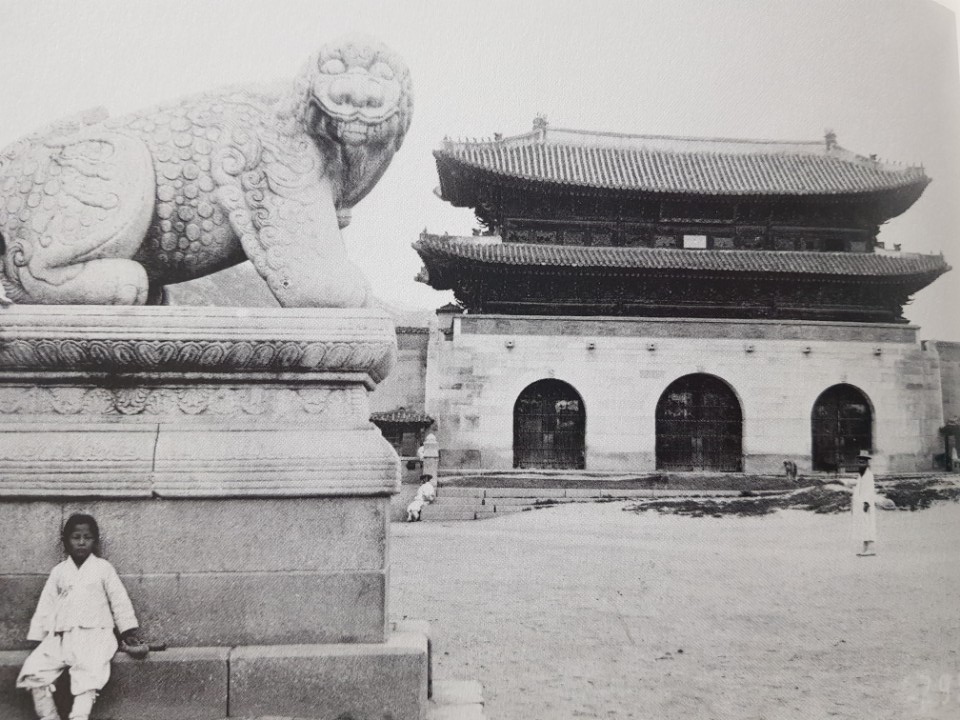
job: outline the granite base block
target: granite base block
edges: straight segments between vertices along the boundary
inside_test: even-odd
[[[144,635],[172,646],[191,647],[263,644],[363,642],[370,643],[383,642],[385,630],[387,571],[364,573],[220,573],[147,575],[120,575],[134,605]],[[13,650],[30,648],[25,639],[30,620],[46,578],[42,575],[0,576],[0,649]]]
[[[91,720],[165,720],[187,718],[191,720],[220,720],[228,715],[228,648],[181,648],[152,653],[146,660],[134,660],[123,654],[117,654],[112,663],[110,680],[97,699]],[[4,720],[36,720],[29,691],[15,689],[16,676],[29,653],[25,651],[0,651],[0,717]]]
[[[386,571],[362,573],[257,573],[144,576],[121,576],[130,595],[145,635],[175,646],[230,646],[260,644],[365,642],[382,642],[385,635]]]
[[[16,689],[15,685],[18,674],[29,653],[30,652],[23,650],[15,651],[0,651],[0,717],[4,720],[36,720],[31,698],[28,692]]]
[[[427,635],[421,632],[392,632],[386,643],[267,646],[174,648],[152,653],[145,660],[134,660],[118,652],[113,661],[110,680],[95,704],[92,720],[218,720],[223,718],[281,716],[329,720],[348,718],[355,720],[424,720],[428,707],[429,652]],[[17,675],[29,652],[25,651],[1,651],[0,656],[0,719],[5,720],[34,720],[30,693],[14,688]]]
[[[329,497],[325,498],[164,499],[66,499],[0,500],[0,527],[12,528],[0,559],[0,576],[12,574],[48,574],[53,566],[65,558],[58,533],[64,520],[73,513],[90,513],[97,519],[101,532],[100,554],[124,574],[232,572],[320,571],[327,572],[381,570],[386,562],[386,497]]]
[[[230,715],[239,717],[284,716],[330,720],[349,718],[353,720],[424,720],[427,711],[428,659],[427,637],[421,633],[398,633],[391,635],[385,644],[263,646],[238,648],[233,651],[230,662]]]
[[[186,718],[193,720],[220,720],[228,715],[229,666],[228,661],[230,650],[226,648],[172,648],[165,651],[154,652],[146,660],[134,660],[122,653],[115,656],[112,667],[111,679],[98,698],[91,720],[166,720]]]

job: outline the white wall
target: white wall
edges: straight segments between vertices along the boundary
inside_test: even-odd
[[[913,326],[840,323],[644,319],[466,316],[458,319],[453,340],[432,339],[427,384],[427,412],[437,418],[445,466],[512,468],[513,410],[517,396],[532,382],[552,377],[570,384],[581,394],[586,412],[586,468],[591,470],[654,471],[655,406],[668,384],[691,372],[715,375],[730,385],[740,400],[743,416],[744,472],[781,472],[783,459],[793,459],[803,471],[811,468],[811,410],[818,395],[833,384],[850,383],[866,394],[873,406],[875,466],[879,472],[929,469],[939,446],[937,430],[943,422],[937,353],[920,348]]]

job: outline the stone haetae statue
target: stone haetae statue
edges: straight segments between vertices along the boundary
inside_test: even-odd
[[[200,277],[249,259],[283,307],[363,307],[372,301],[366,280],[347,258],[340,231],[349,221],[351,208],[375,186],[402,142],[411,120],[412,100],[409,72],[403,62],[381,43],[347,38],[320,49],[286,92],[239,88],[209,93],[115,119],[98,110],[60,123],[14,143],[0,154],[0,301],[31,304],[154,304],[162,302],[164,286]]]

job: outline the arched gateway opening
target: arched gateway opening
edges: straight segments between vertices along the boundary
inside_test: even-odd
[[[856,469],[857,455],[862,450],[870,450],[873,445],[872,431],[873,415],[869,400],[865,394],[853,385],[839,384],[826,389],[817,399],[812,410],[812,466],[815,471],[835,472]]]
[[[692,374],[680,378],[670,384],[661,396],[656,407],[656,469],[683,471],[714,471],[737,472],[742,471],[742,413],[739,401],[731,388],[719,378],[704,374]]]
[[[583,469],[585,465],[585,409],[581,397],[573,387],[562,381],[547,379],[531,384],[521,392],[514,406],[514,468]]]

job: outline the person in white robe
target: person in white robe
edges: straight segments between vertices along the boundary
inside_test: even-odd
[[[844,484],[853,489],[851,500],[853,520],[853,531],[856,539],[863,543],[861,552],[857,556],[867,557],[877,555],[874,546],[877,538],[876,507],[877,498],[874,475],[870,467],[871,455],[863,451],[858,457],[858,477],[852,481],[844,481]]]
[[[419,486],[414,499],[407,507],[407,522],[413,522],[421,520],[421,514],[423,506],[433,502],[436,498],[436,489],[432,482],[432,476],[428,475],[423,475],[420,479],[425,481]]]

